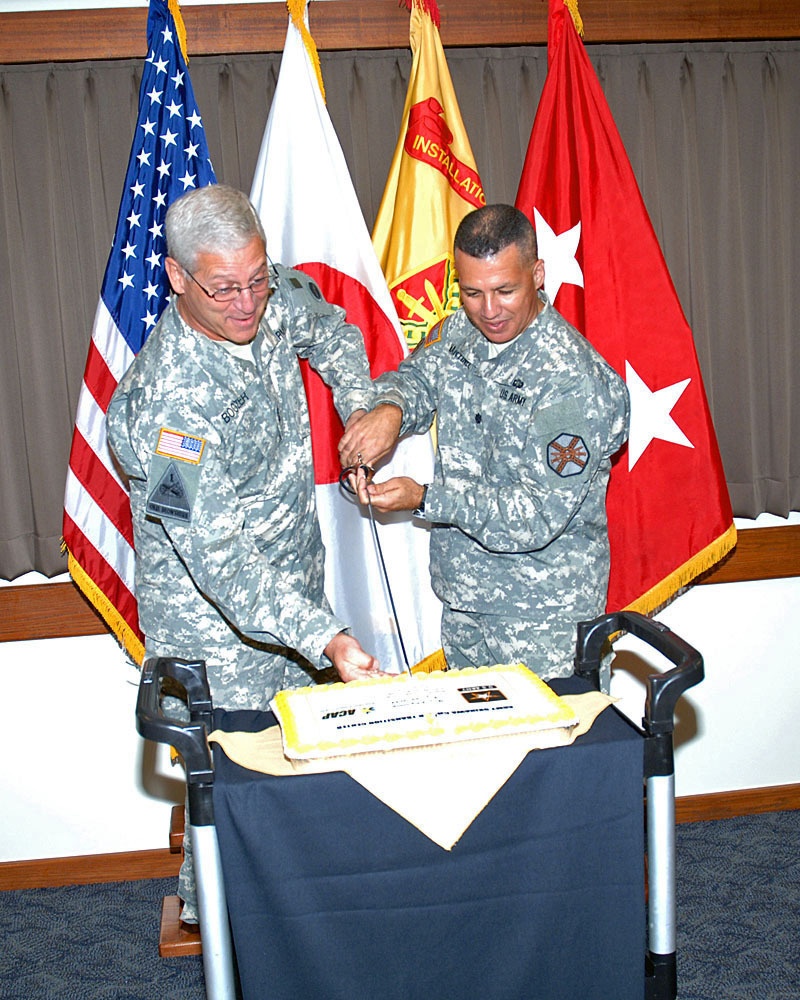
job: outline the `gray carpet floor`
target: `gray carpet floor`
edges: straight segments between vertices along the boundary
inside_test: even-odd
[[[764,814],[677,827],[678,1000],[800,1000],[800,815],[800,811]],[[160,959],[157,950],[160,899],[176,890],[172,879],[0,892],[0,997],[4,1000],[205,1000],[201,958]]]

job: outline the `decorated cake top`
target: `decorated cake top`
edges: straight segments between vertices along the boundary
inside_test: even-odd
[[[278,692],[270,704],[281,726],[284,752],[288,758],[308,759],[428,745],[493,736],[545,730],[564,730],[567,734],[578,721],[576,713],[539,678],[520,663],[387,677]]]

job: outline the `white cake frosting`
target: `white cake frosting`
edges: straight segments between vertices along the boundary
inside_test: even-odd
[[[312,759],[436,744],[501,735],[553,730],[554,743],[567,742],[569,734],[578,721],[576,713],[538,677],[520,663],[386,677],[278,692],[270,704],[281,726],[285,756],[296,759]]]

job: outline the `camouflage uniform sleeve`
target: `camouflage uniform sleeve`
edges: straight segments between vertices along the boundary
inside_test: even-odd
[[[433,422],[438,404],[436,390],[438,374],[435,354],[429,351],[423,355],[418,347],[411,356],[405,359],[396,371],[387,371],[375,379],[373,399],[370,408],[385,404],[395,405],[401,409],[404,418],[398,435],[402,436],[411,433],[422,433],[428,430]]]
[[[274,306],[281,310],[284,332],[298,355],[307,360],[331,389],[337,411],[344,422],[356,409],[369,409],[373,394],[369,366],[362,334],[358,327],[346,322],[344,309],[326,301],[315,281],[303,272],[276,265],[277,277]]]
[[[614,374],[615,384],[584,377],[566,393],[546,399],[525,426],[504,426],[502,436],[479,444],[480,454],[470,442],[466,419],[455,433],[444,434],[440,426],[439,448],[444,452],[445,474],[428,488],[424,517],[431,522],[455,525],[489,551],[509,553],[540,550],[562,534],[585,503],[584,519],[600,528],[605,522],[605,495],[611,455],[622,445],[627,432],[628,411],[627,390]],[[460,451],[460,457],[449,463],[447,449]]]
[[[146,475],[146,470],[142,465],[133,443],[129,429],[132,425],[130,415],[133,403],[133,397],[129,394],[118,391],[113,394],[109,404],[106,416],[106,426],[108,442],[112,451],[124,473],[132,479],[143,479]]]
[[[146,539],[144,553],[137,552],[137,558],[180,559],[200,593],[239,631],[263,642],[272,638],[296,649],[316,665],[325,666],[323,650],[333,636],[347,627],[327,610],[305,596],[296,575],[289,574],[273,564],[246,527],[246,514],[229,474],[217,432],[202,414],[182,410],[164,400],[139,406],[135,395],[115,400],[109,412],[110,442],[131,480],[131,500],[134,518],[160,523],[166,536],[157,553]]]

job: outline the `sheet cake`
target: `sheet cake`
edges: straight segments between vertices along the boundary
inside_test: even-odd
[[[520,663],[379,678],[278,692],[270,704],[281,725],[284,755],[293,759],[313,759],[454,742],[463,740],[536,731],[551,732],[550,745],[564,745],[578,719],[575,712],[538,677]]]

